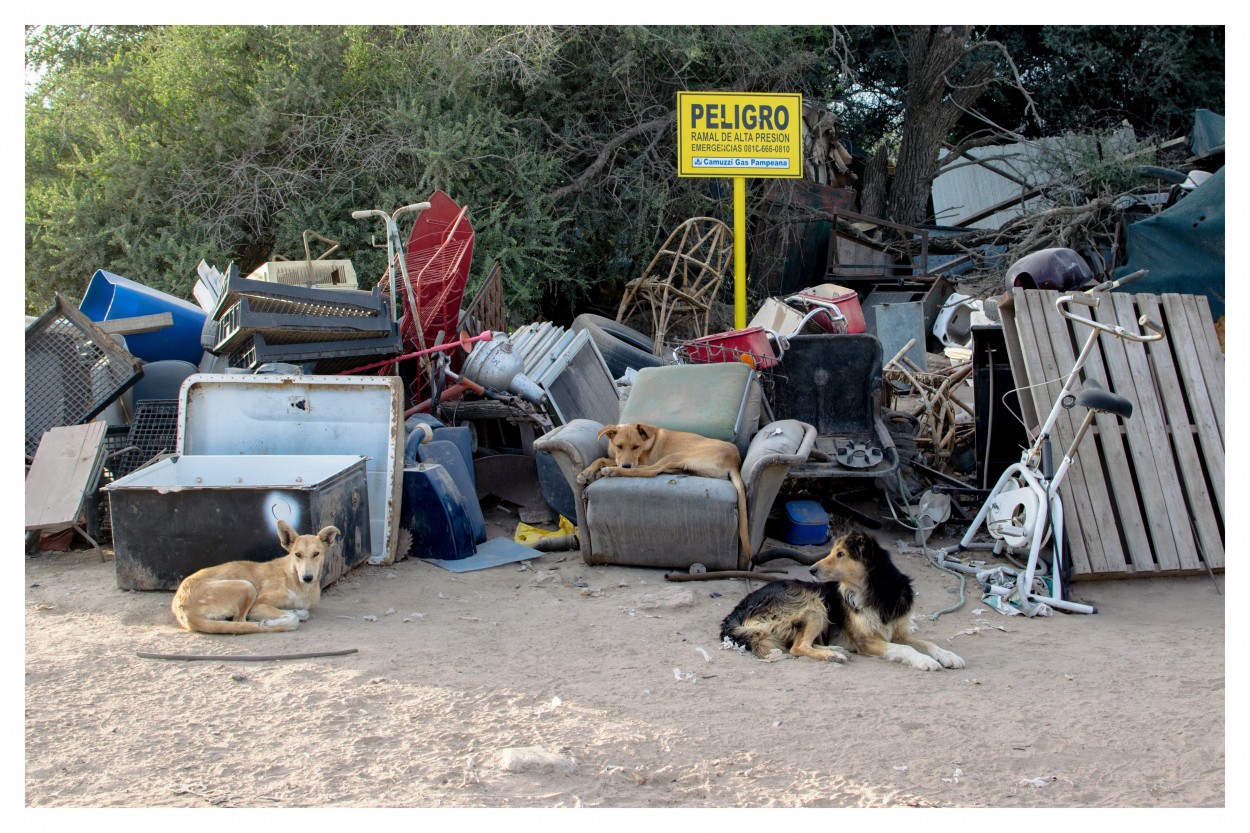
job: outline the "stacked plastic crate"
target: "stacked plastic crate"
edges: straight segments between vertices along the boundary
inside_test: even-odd
[[[225,358],[228,368],[235,371],[252,371],[267,363],[287,363],[301,366],[306,373],[335,374],[391,357],[400,353],[401,341],[397,322],[393,318],[389,299],[374,291],[280,282],[269,270],[258,270],[248,277],[240,277],[233,263],[219,283],[216,303],[201,340],[206,351]],[[285,280],[298,280],[298,273],[287,273]],[[355,286],[355,276],[350,273],[350,286]]]

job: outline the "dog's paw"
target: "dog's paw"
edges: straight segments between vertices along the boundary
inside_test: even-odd
[[[933,658],[920,654],[915,657],[904,660],[904,663],[919,670],[928,671],[936,671],[942,668],[941,664]]]
[[[267,619],[260,620],[260,626],[264,628],[274,628],[285,627],[294,628],[298,627],[300,620],[294,611],[288,611],[283,616]]]
[[[584,486],[592,482],[602,476],[602,469],[592,471],[587,469],[577,476],[576,480],[579,485]]]
[[[934,659],[927,655],[920,652],[908,645],[892,644],[881,654],[884,659],[925,671],[933,671],[940,670],[942,666]]]
[[[295,609],[286,612],[292,613],[301,621],[307,621],[310,617],[310,611],[307,609]]]
[[[816,651],[820,654],[819,659],[829,662],[842,663],[846,663],[849,659],[849,653],[840,647],[834,646],[813,646]]]
[[[826,663],[844,663],[852,657],[841,648],[829,648],[820,653],[825,653],[823,658]]]
[[[935,648],[931,655],[943,667],[949,669],[959,669],[965,667],[965,661],[959,656],[949,651],[939,648]]]

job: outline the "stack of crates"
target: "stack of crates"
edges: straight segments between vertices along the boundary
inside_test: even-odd
[[[301,365],[306,373],[335,374],[393,357],[402,350],[397,322],[393,320],[389,299],[374,291],[308,287],[240,277],[232,263],[212,316],[205,326],[202,342],[206,351],[225,358],[230,370],[251,371],[264,364],[277,362]]]

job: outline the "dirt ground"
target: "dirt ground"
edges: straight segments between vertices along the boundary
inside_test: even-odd
[[[895,562],[916,581],[918,633],[963,655],[966,669],[925,672],[861,656],[842,666],[799,659],[764,661],[721,646],[718,624],[748,588],[743,580],[669,583],[661,570],[586,565],[576,552],[539,554],[531,561],[457,574],[418,560],[356,569],[327,589],[309,621],[293,633],[234,637],[195,635],[178,630],[168,609],[172,593],[118,591],[113,563],[84,550],[25,558],[25,807],[462,808],[874,808],[1218,808],[1226,806],[1224,576],[1079,583],[1075,595],[1100,607],[1097,616],[1005,617],[970,596],[962,608],[931,621],[930,614],[958,601],[958,579],[931,566],[902,530],[879,534],[899,551]],[[236,657],[351,650],[356,653],[311,659],[251,662]],[[146,660],[135,652],[221,656],[211,661]],[[769,564],[802,578],[806,569],[786,559]]]

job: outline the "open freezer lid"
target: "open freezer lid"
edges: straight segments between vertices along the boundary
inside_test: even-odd
[[[397,377],[201,374],[192,374],[181,386],[176,449],[182,455],[363,455],[369,504],[371,546],[370,564],[389,564],[394,561],[402,487],[403,416],[401,380]]]

